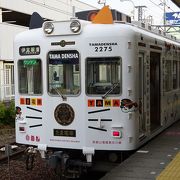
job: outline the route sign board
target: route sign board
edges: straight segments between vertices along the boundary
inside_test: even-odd
[[[166,13],[166,24],[171,25],[180,25],[180,12],[170,12]]]

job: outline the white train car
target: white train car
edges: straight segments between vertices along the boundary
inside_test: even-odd
[[[16,85],[15,92],[15,103],[17,107],[16,128],[16,140],[18,143],[36,146],[44,158],[50,150],[57,151],[50,158],[50,162],[56,166],[55,159],[59,159],[65,163],[64,159],[71,159],[70,155],[64,157],[62,153],[68,150],[77,150],[86,157],[86,161],[80,161],[79,166],[89,166],[92,162],[92,157],[95,156],[97,151],[127,151],[136,149],[180,118],[180,100],[180,43],[161,32],[154,32],[148,27],[141,27],[129,23],[119,22],[113,22],[108,7],[104,7],[95,18],[92,22],[73,19],[61,22],[45,22],[42,28],[30,30],[17,35],[14,42],[15,78]]]

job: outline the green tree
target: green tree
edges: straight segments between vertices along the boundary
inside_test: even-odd
[[[13,127],[14,127],[15,119],[15,106],[14,101],[11,101],[10,103],[0,102],[0,125],[9,125]]]

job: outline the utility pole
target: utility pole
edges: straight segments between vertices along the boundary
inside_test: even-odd
[[[163,0],[164,12],[163,11],[164,15],[163,13],[163,20],[164,30],[166,33],[166,26],[165,28],[166,24],[166,0]]]
[[[162,0],[164,1],[158,5],[164,6],[163,7],[163,29],[166,33],[166,7],[167,3],[166,5],[166,0]]]
[[[147,8],[147,6],[136,6],[134,7],[138,9],[138,21],[142,21],[143,20],[142,16],[143,18],[143,8]]]

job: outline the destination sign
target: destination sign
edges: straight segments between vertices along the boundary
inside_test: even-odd
[[[27,60],[23,60],[24,67],[25,66],[33,66],[38,64],[39,60],[33,59],[25,59]]]
[[[72,137],[76,137],[76,131],[75,130],[67,129],[54,129],[54,136],[59,136]]]
[[[30,55],[39,55],[40,53],[40,46],[36,45],[34,46],[21,46],[19,49],[19,53],[21,56]]]
[[[49,52],[48,56],[49,58],[49,64],[54,64],[52,65],[61,64],[79,64],[79,52],[75,50],[72,50],[68,51],[53,51]]]

